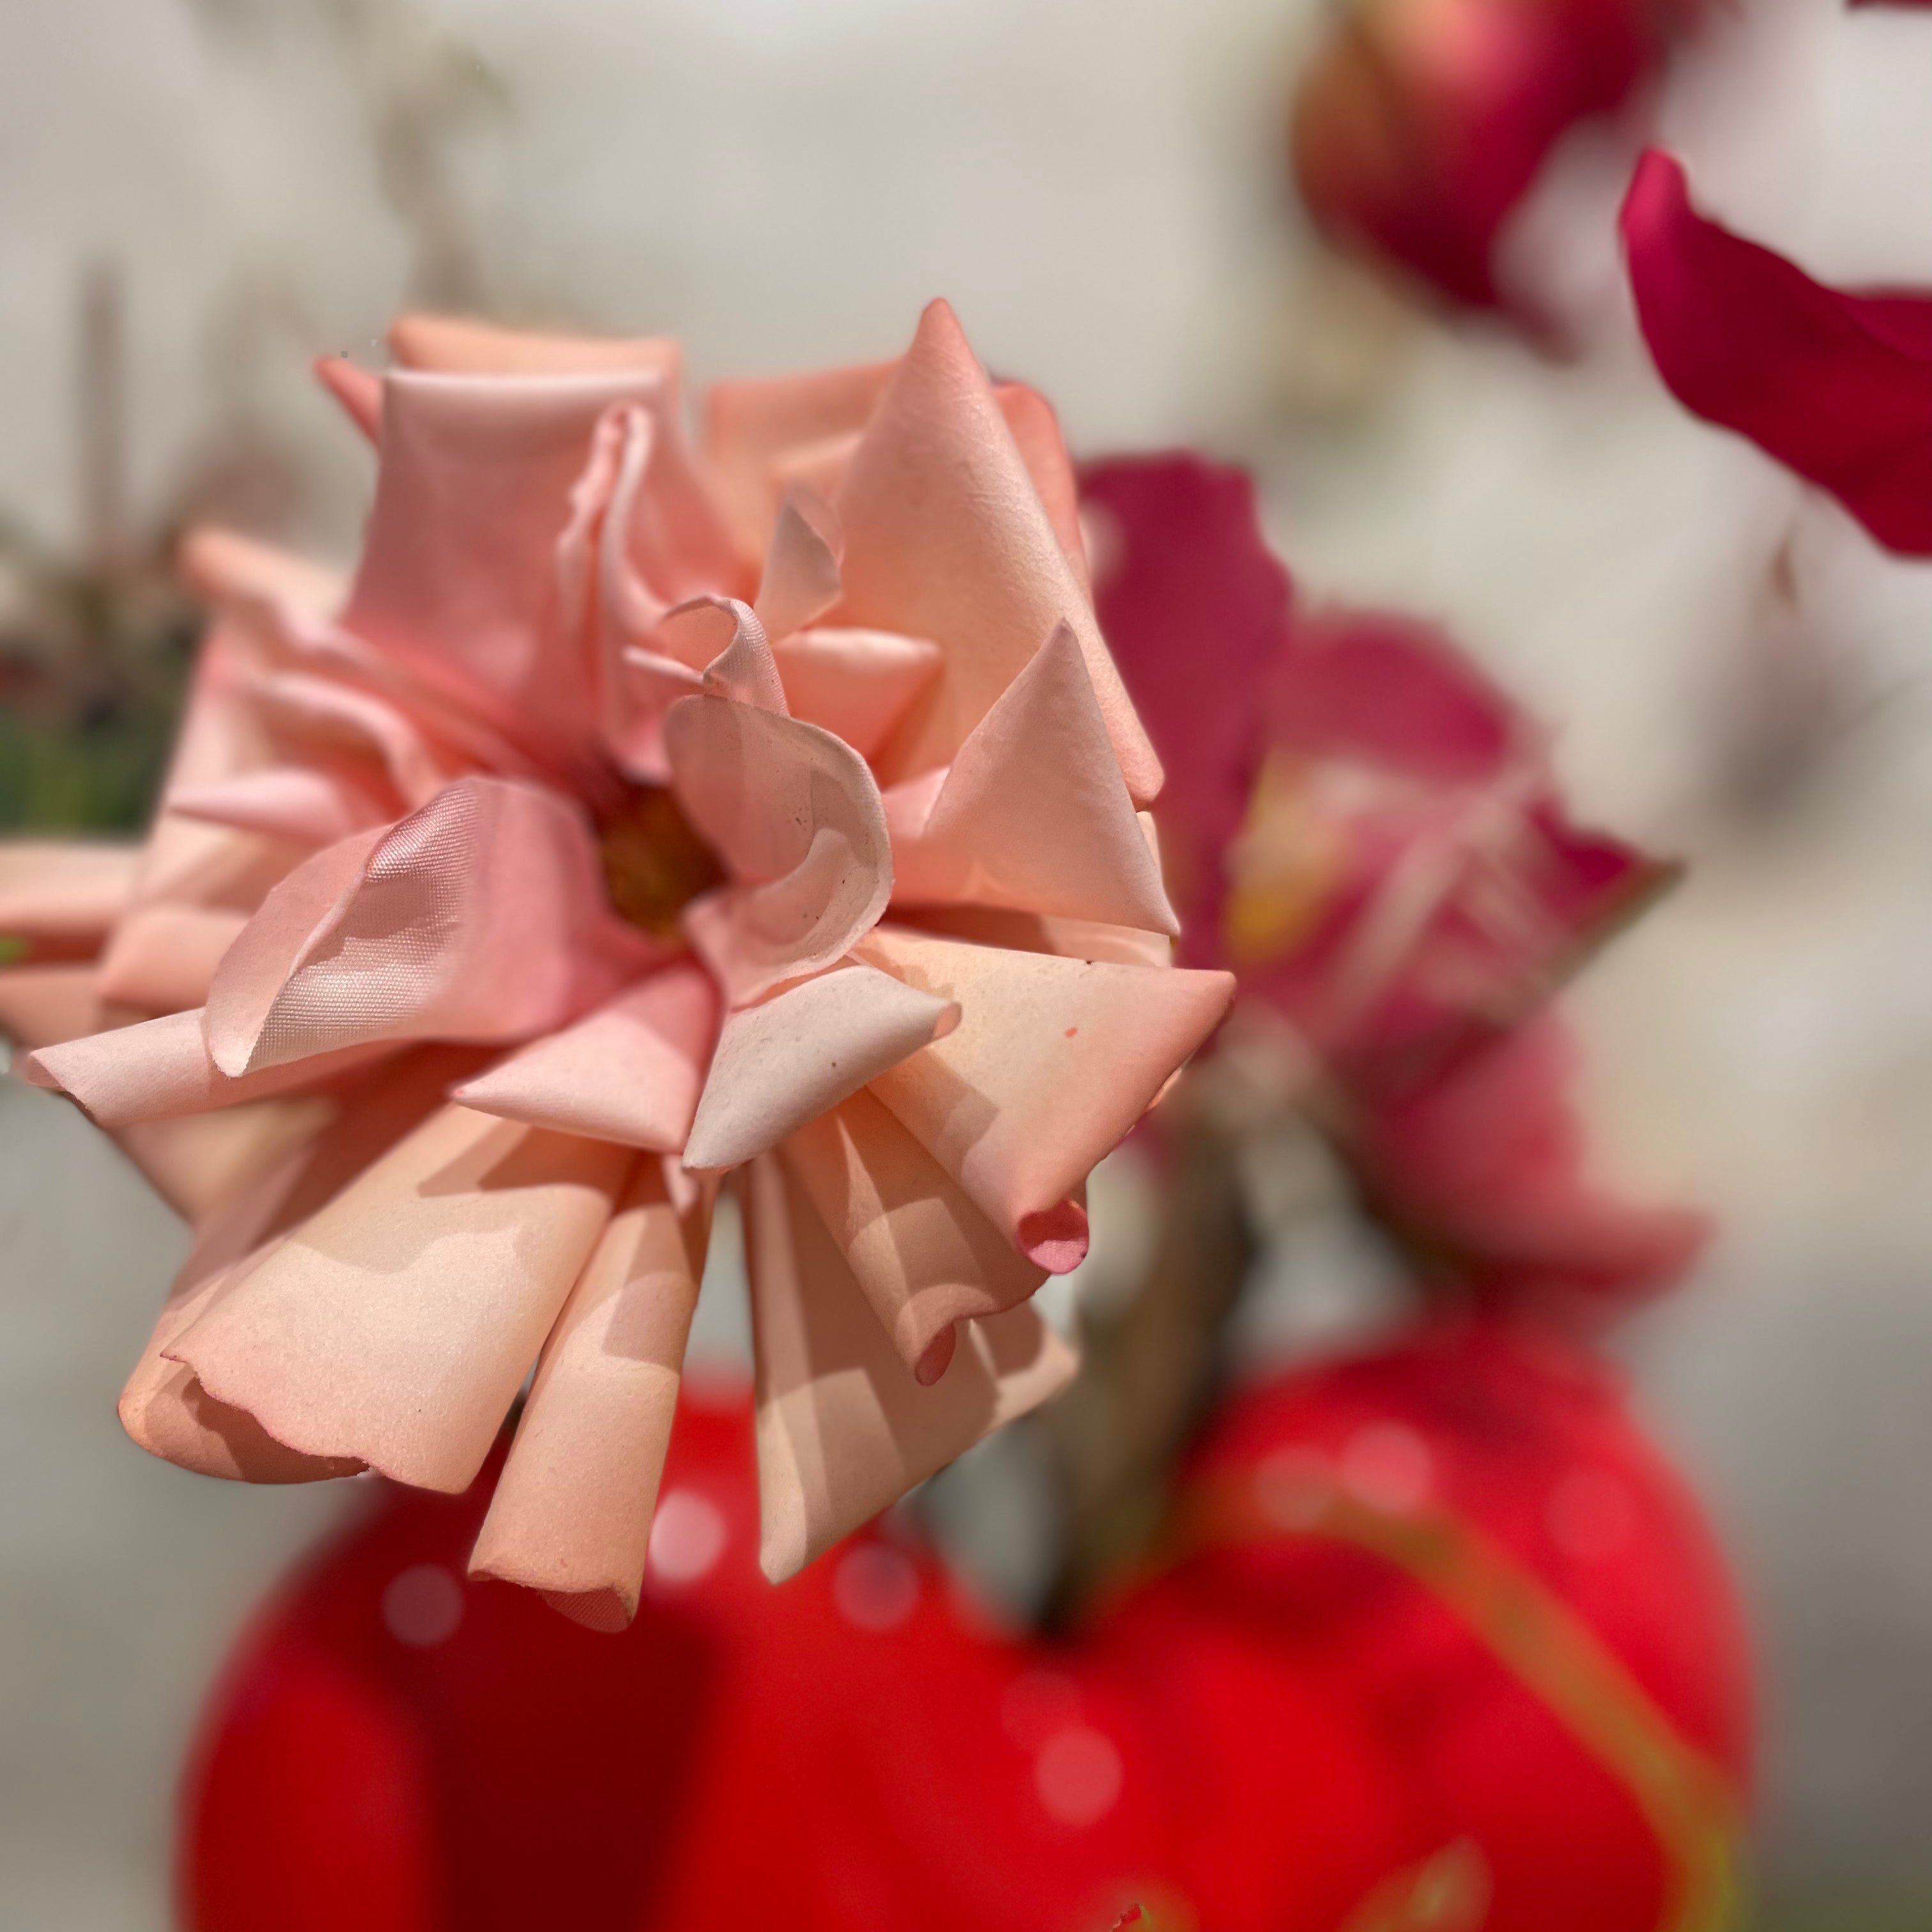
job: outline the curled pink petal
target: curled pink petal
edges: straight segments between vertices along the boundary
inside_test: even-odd
[[[610,1144],[549,1134],[452,1106],[441,1111],[360,1174],[327,1205],[238,1269],[223,1292],[168,1344],[165,1354],[192,1371],[215,1400],[246,1411],[274,1438],[305,1455],[356,1460],[403,1481],[456,1493],[472,1480],[525,1375],[608,1222],[634,1156]]]
[[[708,596],[691,600],[669,610],[658,627],[658,636],[669,643],[674,658],[688,662],[694,655],[704,662],[700,687],[708,693],[785,716],[787,709],[783,688],[763,623],[753,608],[737,598]]]
[[[314,373],[322,385],[371,443],[380,446],[381,436],[382,387],[380,376],[340,357],[328,356],[317,358],[314,365]]]
[[[470,1572],[540,1589],[578,1621],[598,1629],[622,1628],[636,1613],[658,1492],[675,1414],[687,1336],[704,1268],[712,1196],[661,1160],[642,1161],[546,1342],[519,1424],[470,1562]]]
[[[98,967],[89,962],[22,966],[0,970],[0,1034],[18,1047],[32,1050],[96,1031],[101,1024]]]
[[[863,1090],[803,1124],[784,1142],[781,1153],[789,1177],[812,1205],[903,1361],[922,1383],[937,1379],[950,1358],[956,1324],[1017,1306],[1041,1286],[1048,1270],[1023,1258],[884,1104]]]
[[[840,622],[932,639],[944,652],[940,677],[895,739],[887,775],[901,779],[950,762],[975,726],[1060,623],[1071,627],[1084,656],[1114,754],[1135,803],[1144,806],[1160,789],[1161,769],[1107,653],[1084,589],[1068,562],[986,377],[949,307],[935,302],[923,314],[916,338],[860,440],[836,500],[847,536]]]
[[[1152,853],[1108,743],[1105,724],[1075,636],[1063,623],[978,722],[957,754],[922,820],[894,824],[894,896],[901,904],[974,903],[1174,934],[1179,930]]]
[[[523,1048],[454,1090],[452,1098],[473,1109],[531,1124],[666,1153],[680,1151],[688,1137],[718,1031],[719,999],[709,976],[688,962],[672,964],[643,979],[584,1018]]]
[[[208,1038],[215,1064],[230,1076],[363,1041],[425,1037],[506,1042],[540,1034],[576,1017],[652,962],[651,944],[609,911],[591,832],[580,810],[553,793],[520,782],[477,778],[463,780],[392,829],[358,836],[317,854],[274,890],[223,962],[208,998]]]
[[[1090,572],[1081,519],[1079,484],[1052,405],[1042,393],[1022,383],[1005,382],[995,386],[994,396],[1067,562],[1083,586],[1090,584]]]
[[[788,980],[823,969],[842,958],[881,915],[892,892],[890,844],[878,788],[862,759],[832,734],[809,724],[709,694],[681,699],[666,718],[666,742],[679,800],[691,822],[723,860],[737,884],[694,902],[685,914],[686,932],[736,1004],[744,1003]]]
[[[726,1017],[682,1157],[695,1171],[724,1170],[775,1146],[789,1133],[854,1093],[872,1078],[957,1025],[959,1007],[867,966],[836,968]]]
[[[896,926],[879,928],[858,949],[861,958],[962,1008],[958,1029],[872,1081],[871,1089],[1016,1247],[1065,1244],[1076,1232],[1060,1207],[1146,1110],[1168,1077],[1217,1027],[1233,998],[1231,974],[1149,968],[1006,952],[932,938]]]
[[[219,1071],[208,1055],[200,1010],[189,1010],[39,1048],[26,1057],[19,1071],[28,1084],[70,1096],[99,1126],[112,1130],[140,1122],[201,1113],[300,1088],[321,1085],[390,1050],[385,1046],[361,1046],[230,1079]]]
[[[401,315],[390,325],[388,342],[398,364],[406,368],[461,375],[566,375],[633,372],[656,377],[674,388],[679,380],[682,360],[678,344],[668,338],[602,338],[508,328],[465,318],[418,313]]]
[[[399,808],[346,776],[322,770],[292,766],[252,772],[200,786],[182,788],[170,800],[170,810],[181,817],[313,848],[328,845],[394,818]]]
[[[814,1208],[789,1183],[778,1158],[766,1154],[752,1165],[746,1190],[747,1239],[756,1358],[761,1567],[768,1579],[781,1582],[992,1431],[1045,1400],[1070,1380],[1077,1364],[1072,1352],[1027,1304],[966,1326],[965,1337],[937,1384],[922,1387],[899,1358]]]

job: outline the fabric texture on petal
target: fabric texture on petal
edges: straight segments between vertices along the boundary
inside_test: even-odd
[[[223,1294],[166,1348],[217,1400],[247,1411],[278,1440],[310,1455],[353,1458],[402,1481],[456,1493],[473,1480],[525,1376],[610,1216],[634,1158],[628,1150],[446,1107],[362,1172],[320,1210],[238,1270]]]
[[[693,1170],[722,1170],[774,1147],[787,1135],[957,1024],[959,1006],[868,966],[849,964],[811,978],[760,1004],[733,1012],[724,1021],[683,1158]]]
[[[639,1161],[628,1189],[551,1331],[470,1562],[470,1571],[540,1589],[563,1612],[592,1629],[614,1630],[628,1624],[638,1607],[656,1496],[672,1428],[687,1337],[703,1271],[711,1204],[710,1192],[662,1160]]]
[[[944,652],[940,674],[897,734],[886,761],[886,776],[896,781],[950,762],[973,729],[1060,623],[1070,625],[1079,643],[1115,754],[1136,805],[1148,804],[1160,788],[1160,766],[1107,653],[1084,589],[1067,561],[988,383],[949,307],[936,302],[922,315],[916,336],[855,450],[836,501],[846,535],[840,622],[932,639]]]
[[[974,728],[925,810],[888,811],[894,832],[894,890],[896,899],[907,904],[965,902],[1174,934],[1180,930],[1110,745],[1075,634],[1063,623]]]
[[[794,716],[826,728],[867,760],[878,754],[915,699],[936,675],[941,656],[938,646],[926,640],[880,632],[818,626],[794,631],[772,646],[788,708]]]
[[[576,1017],[654,961],[655,948],[609,910],[591,830],[580,808],[555,794],[521,782],[477,778],[461,780],[396,826],[326,848],[278,886],[222,962],[208,1001],[208,1037],[216,1065],[232,1076],[320,1052],[374,1040],[426,1037],[506,1042],[544,1032]]]
[[[1071,1378],[1077,1364],[1072,1351],[1028,1304],[969,1324],[951,1365],[934,1386],[922,1388],[907,1370],[809,1201],[796,1196],[777,1156],[762,1156],[749,1168],[745,1196],[756,1359],[761,1567],[771,1581],[782,1581],[988,1433],[1053,1395]]]
[[[800,489],[789,492],[782,506],[765,560],[755,604],[767,635],[776,640],[808,624],[836,604],[841,592],[840,557],[843,549],[843,534],[832,506],[812,491]]]

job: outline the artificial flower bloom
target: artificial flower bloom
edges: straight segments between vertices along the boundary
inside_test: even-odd
[[[1622,227],[1632,290],[1643,333],[1662,379],[1688,410],[1746,436],[1792,471],[1835,496],[1883,545],[1907,556],[1932,555],[1932,294],[1842,291],[1816,283],[1792,262],[1708,220],[1692,206],[1683,166],[1671,155],[1652,150],[1640,162],[1623,208]]]
[[[1140,1900],[1157,1925],[1252,1932],[1421,1925],[1470,1932],[1629,1932],[1721,1924],[1750,1759],[1747,1652],[1731,1584],[1694,1498],[1634,1420],[1618,1375],[1584,1352],[1497,1319],[1434,1321],[1365,1356],[1274,1376],[1226,1397],[1177,1484],[1163,1564],[1129,1580],[1076,1632],[1051,1644],[986,1628],[921,1547],[868,1532],[780,1593],[758,1588],[749,1414],[687,1400],[666,1472],[668,1514],[636,1628],[601,1645],[516,1592],[463,1586],[463,1556],[490,1504],[488,1479],[461,1499],[385,1488],[262,1610],[212,1693],[184,1787],[179,1894],[190,1932],[322,1932],[348,1921],[383,1932],[572,1924],[637,1928],[754,1925],[1085,1932]]]
[[[1163,845],[1198,856],[1177,884],[1196,958],[1234,970],[1247,1015],[1287,1024],[1281,1058],[1381,1212],[1455,1271],[1499,1289],[1580,1292],[1599,1307],[1675,1280],[1708,1238],[1702,1214],[1622,1200],[1592,1174],[1588,1142],[1571,1105],[1577,1054],[1548,1003],[1566,976],[1667,883],[1672,868],[1569,819],[1556,784],[1549,735],[1430,626],[1384,613],[1292,613],[1285,578],[1267,554],[1243,479],[1189,457],[1096,464],[1082,479],[1096,531],[1097,602],[1125,676],[1154,725],[1161,752],[1190,776],[1162,800]],[[1164,533],[1185,527],[1214,569],[1179,598]],[[1227,687],[1256,693],[1236,721],[1216,714],[1206,694]]]
[[[781,1579],[1071,1374],[1073,1359],[1028,1298],[1085,1252],[1084,1179],[1222,1017],[1232,982],[1168,963],[1174,922],[1143,813],[1162,775],[1102,641],[1088,589],[1070,470],[1050,409],[1030,390],[990,384],[943,303],[898,363],[715,388],[697,444],[685,432],[675,345],[521,336],[434,319],[399,322],[386,377],[330,364],[322,373],[379,453],[364,554],[349,586],[230,536],[193,540],[187,565],[218,614],[156,828],[90,969],[101,1030],[34,1041],[24,1070],[116,1132],[274,1103],[322,1107],[292,1146],[268,1140],[196,1220],[195,1245],[122,1402],[142,1445],[190,1468],[259,1480],[303,1480],[368,1468],[430,1490],[466,1490],[535,1362],[520,1427],[472,1562],[604,1627],[634,1612],[714,1197],[735,1170],[745,1212],[757,1358],[763,1567]]]
[[[1453,304],[1478,309],[1510,307],[1496,279],[1495,248],[1500,232],[1558,141],[1581,122],[1615,111],[1660,70],[1671,46],[1695,20],[1696,0],[1357,0],[1341,10],[1301,75],[1293,106],[1290,154],[1297,184],[1313,219],[1330,236],[1416,276]]]

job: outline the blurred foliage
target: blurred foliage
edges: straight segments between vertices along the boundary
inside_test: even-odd
[[[1932,1932],[1932,1895],[1918,1894],[1876,1894],[1862,1888],[1856,1891],[1776,1894],[1760,1900],[1748,1919],[1748,1932]]]
[[[0,831],[128,831],[143,825],[164,774],[192,659],[197,617],[157,565],[94,564],[80,567],[48,558],[16,534],[0,530]]]

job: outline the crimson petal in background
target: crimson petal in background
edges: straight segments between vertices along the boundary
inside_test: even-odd
[[[1240,830],[1262,752],[1261,716],[1252,696],[1283,652],[1289,632],[1291,581],[1262,536],[1252,483],[1244,473],[1186,452],[1090,463],[1079,474],[1083,514],[1090,524],[1096,610],[1123,678],[1168,776],[1156,808],[1168,881],[1182,920],[1181,959],[1186,964],[1218,964],[1223,879],[1221,856]]]
[[[1678,400],[1695,414],[1748,437],[1781,464],[1835,496],[1887,548],[1908,556],[1932,555],[1932,293],[1857,293],[1822,286],[1784,258],[1712,222],[1692,206],[1684,168],[1673,156],[1652,150],[1640,163],[1622,212],[1622,225],[1632,287],[1642,329],[1660,373]]]

